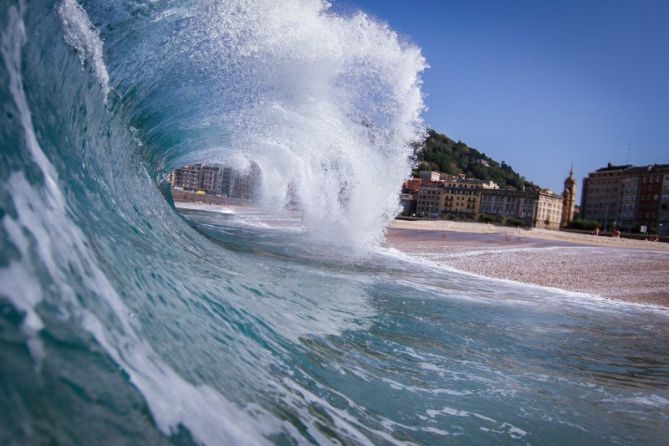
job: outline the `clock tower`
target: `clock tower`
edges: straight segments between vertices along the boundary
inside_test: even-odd
[[[576,186],[576,181],[573,174],[573,166],[570,170],[569,175],[564,182],[562,215],[561,224],[562,227],[568,226],[573,220],[575,204]]]

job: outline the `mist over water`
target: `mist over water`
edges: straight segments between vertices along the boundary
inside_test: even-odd
[[[490,280],[444,269],[435,264],[375,246],[397,208],[397,191],[410,166],[411,142],[422,137],[420,75],[426,64],[419,50],[364,14],[336,15],[323,2],[311,1],[142,2],[138,1],[0,1],[0,175],[0,444],[95,444],[100,442],[154,444],[498,444],[513,443],[662,444],[669,421],[668,318],[665,310],[604,302],[597,298]],[[185,209],[186,220],[170,207],[155,185],[166,172],[187,163],[220,161],[241,167],[252,160],[262,169],[262,208],[229,215]],[[304,219],[275,214],[285,206],[289,187],[295,190],[304,212]],[[334,250],[332,241],[350,248]],[[343,254],[359,248],[364,255]]]

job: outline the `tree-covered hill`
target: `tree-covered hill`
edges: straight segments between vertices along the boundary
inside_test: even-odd
[[[487,181],[492,180],[503,188],[512,188],[520,190],[524,187],[528,189],[539,189],[539,187],[518,174],[508,165],[503,161],[499,163],[486,155],[460,141],[456,142],[446,136],[430,129],[425,141],[422,146],[417,148],[416,156],[419,163],[414,173],[417,177],[420,170],[435,170],[453,175],[462,173],[469,177],[476,178]]]

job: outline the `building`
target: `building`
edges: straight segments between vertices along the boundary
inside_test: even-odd
[[[410,202],[409,195],[415,190],[415,215],[426,218],[445,218],[467,220],[476,220],[481,214],[502,219],[517,219],[520,225],[559,229],[562,219],[563,197],[548,190],[530,191],[502,190],[492,181],[487,182],[462,176],[449,176],[433,172],[421,172],[421,178],[405,182],[403,189],[403,201],[406,213]],[[573,217],[573,199],[572,197],[571,213]],[[570,190],[574,191],[575,180]]]
[[[234,198],[249,199],[254,199],[256,196],[256,190],[261,180],[261,172],[259,167],[256,163],[252,163],[246,172],[233,171],[230,176],[229,190],[230,190],[229,196]]]
[[[663,176],[663,180],[660,198],[660,205],[658,227],[658,234],[665,236],[669,234],[669,173],[665,173]]]
[[[179,168],[168,175],[168,180],[174,188],[180,188],[186,191],[202,191],[211,195],[220,195],[233,198],[250,199],[255,196],[255,190],[261,176],[259,167],[253,162],[247,173],[243,173],[218,164],[207,165],[203,164],[190,165]]]
[[[171,175],[171,183],[173,187],[179,187],[185,190],[194,191],[200,190],[201,184],[201,165],[189,165],[175,170]]]
[[[480,204],[481,193],[482,189],[500,189],[493,181],[485,182],[481,180],[460,176],[458,177],[452,177],[444,181],[442,195],[441,193],[439,211],[441,216],[453,219],[459,219],[474,220],[478,217]]]
[[[546,190],[536,191],[520,191],[504,189],[481,189],[481,195],[480,214],[501,219],[517,219],[520,224],[527,226],[543,227],[551,229],[559,229],[562,219],[563,197]]]
[[[422,171],[420,179],[410,180],[414,183],[405,182],[403,190],[403,203],[410,203],[408,195],[412,191],[409,189],[418,187],[418,191],[413,193],[415,200],[415,214],[420,217],[435,218],[465,219],[470,220],[477,218],[480,201],[480,193],[482,189],[499,189],[498,185],[491,181],[487,182],[471,178],[467,178],[463,175],[454,176],[432,171]]]
[[[538,227],[542,227],[550,229],[559,229],[563,219],[562,215],[564,208],[564,200],[563,196],[558,195],[549,190],[541,190],[536,194],[537,206],[537,211],[533,222],[533,226]],[[573,208],[571,208],[572,217],[573,215]]]
[[[234,173],[233,169],[229,167],[222,167],[220,173],[220,191],[221,195],[227,196],[231,196],[231,186]]]
[[[639,195],[639,176],[635,175],[628,175],[621,180],[621,189],[622,187],[620,214],[619,223],[621,228],[629,230],[637,226],[637,218]]]
[[[439,217],[441,209],[440,207],[442,202],[441,197],[443,189],[443,182],[439,181],[424,181],[423,179],[420,190],[417,195],[416,202],[416,215],[422,217],[436,219]]]
[[[536,203],[531,192],[504,189],[483,190],[481,194],[480,214],[493,217],[497,217],[501,219],[514,218],[521,220],[523,225],[529,226],[533,225],[536,208]]]
[[[417,197],[421,188],[422,180],[413,178],[405,181],[402,187],[402,191],[400,197],[400,202],[402,206],[402,215],[409,216],[416,214],[417,210]]]
[[[201,165],[200,182],[200,190],[204,191],[208,194],[217,195],[221,195],[221,167],[216,165]]]
[[[606,228],[619,222],[622,209],[622,202],[621,198],[622,184],[623,179],[628,175],[628,170],[633,167],[629,165],[616,166],[609,163],[606,167],[599,169],[595,172],[589,174],[583,181],[583,187],[581,201],[581,209],[583,218],[600,222],[601,226]]]
[[[419,173],[421,181],[432,182],[436,182],[441,180],[441,178],[442,174],[440,172],[436,171],[422,171]]]
[[[563,203],[561,223],[560,225],[563,227],[570,225],[574,219],[576,188],[576,181],[573,174],[573,167],[569,171],[569,176],[565,179],[563,193]]]
[[[665,175],[669,174],[669,164],[641,166],[624,165],[619,166],[609,165],[589,174],[584,180],[581,206],[582,218],[595,221],[605,229],[619,227],[627,231],[639,231],[645,228],[649,232],[666,231],[667,218],[662,206],[668,205],[664,198]]]
[[[645,168],[639,169],[639,187],[637,211],[637,224],[640,228],[645,227],[648,232],[656,233],[659,228],[660,207],[663,179],[665,173],[669,173],[669,164],[664,169],[653,166],[649,166]]]

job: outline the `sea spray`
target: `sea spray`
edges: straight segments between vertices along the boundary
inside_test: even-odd
[[[398,210],[398,187],[410,171],[411,144],[422,137],[422,103],[420,75],[426,64],[418,48],[399,39],[394,31],[360,12],[344,17],[334,14],[327,3],[316,0],[238,1],[190,3],[188,8],[174,7],[171,3],[146,5],[142,15],[104,32],[113,82],[124,99],[133,123],[152,153],[153,162],[164,170],[186,163],[205,161],[231,162],[240,158],[255,162],[261,169],[260,201],[266,208],[282,209],[286,204],[289,188],[304,212],[304,221],[313,236],[362,247],[379,242],[385,226]]]

